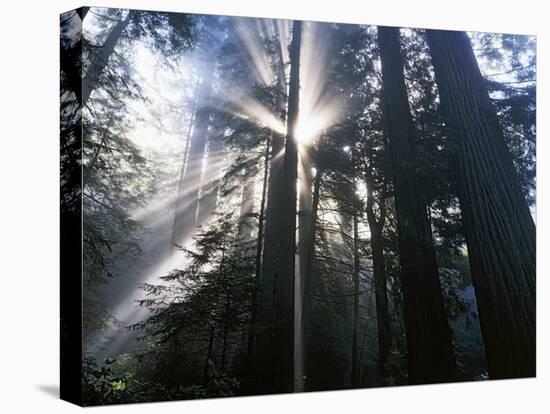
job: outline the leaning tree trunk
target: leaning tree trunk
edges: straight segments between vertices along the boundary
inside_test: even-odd
[[[490,378],[503,378],[536,376],[536,229],[500,125],[467,35],[463,32],[427,30],[427,34],[441,100],[441,107],[448,121],[448,132],[458,150],[454,159],[454,168],[469,256],[471,272],[476,294]]]
[[[414,151],[415,133],[404,80],[398,28],[378,27],[378,39],[382,66],[383,88],[383,112],[392,163],[400,258],[400,273],[403,293],[404,309],[408,356],[408,379],[411,384],[451,381],[456,378],[456,364],[452,345],[451,334],[446,315],[431,231],[427,215],[427,210],[414,169]]]
[[[262,280],[260,292],[260,302],[259,323],[263,328],[257,332],[255,352],[255,364],[261,376],[258,380],[265,386],[265,390],[273,393],[294,391],[294,287],[296,227],[296,187],[298,160],[295,133],[298,118],[299,102],[299,78],[301,31],[301,22],[295,21],[293,27],[293,38],[291,48],[291,67],[288,106],[287,133],[282,162],[276,170],[272,170],[272,177],[270,184],[280,186],[269,193],[266,221],[266,231]],[[273,145],[274,152],[280,146],[275,139]],[[281,157],[280,153],[275,152],[274,157]]]
[[[126,17],[122,20],[115,24],[114,28],[111,30],[104,43],[99,49],[97,53],[93,55],[92,61],[85,75],[82,80],[82,86],[81,105],[85,106],[92,92],[97,86],[100,76],[107,66],[110,58],[123,32],[129,24],[132,13],[130,10]]]
[[[185,170],[180,179],[178,198],[176,199],[174,220],[171,244],[181,243],[196,224],[196,218],[199,192],[201,180],[202,166],[205,151],[208,126],[211,114],[210,101],[215,65],[215,63],[210,59],[205,65],[203,72],[204,74],[198,92],[198,107],[195,114],[194,119],[193,131],[191,135]]]

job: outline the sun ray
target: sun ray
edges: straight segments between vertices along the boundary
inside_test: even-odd
[[[286,131],[286,127],[283,123],[280,118],[273,113],[255,98],[244,92],[234,87],[232,90],[227,89],[225,92],[221,91],[220,93],[220,97],[228,106],[228,111],[234,115],[243,119],[250,119],[263,126],[269,128],[273,131],[283,135]]]
[[[274,80],[274,74],[266,54],[264,50],[264,46],[261,41],[262,39],[259,28],[257,19],[241,18],[235,18],[235,26],[241,40],[247,51],[252,63],[259,81],[265,85],[270,85]],[[256,19],[256,25],[252,24]]]

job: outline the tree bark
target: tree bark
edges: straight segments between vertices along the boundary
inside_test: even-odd
[[[441,101],[441,108],[446,118],[449,136],[457,150],[453,158],[457,192],[459,197],[469,256],[471,272],[476,294],[490,378],[506,378],[536,376],[536,229],[500,125],[468,37],[465,32],[427,30],[427,35]]]
[[[295,133],[298,118],[299,102],[299,82],[301,27],[301,22],[295,21],[293,27],[293,36],[291,48],[291,68],[288,107],[287,130],[282,163],[272,172],[273,178],[269,181],[277,186],[270,194],[266,219],[266,233],[260,302],[260,316],[263,329],[257,333],[257,345],[255,351],[256,366],[262,371],[260,380],[269,392],[294,392],[294,283],[296,240],[296,188],[298,160]],[[274,151],[280,147],[280,142],[273,141]],[[275,152],[274,157],[281,157],[280,153]]]
[[[378,27],[378,39],[382,67],[383,89],[383,114],[392,163],[400,258],[400,272],[403,294],[408,356],[408,379],[411,384],[430,383],[456,380],[456,364],[452,345],[451,334],[446,315],[431,231],[427,215],[427,210],[414,169],[414,153],[415,133],[404,78],[398,28]]]

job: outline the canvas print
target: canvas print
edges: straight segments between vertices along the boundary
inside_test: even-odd
[[[536,36],[272,19],[85,7],[61,15],[61,396],[79,405],[97,405],[532,377],[536,375],[536,150]]]

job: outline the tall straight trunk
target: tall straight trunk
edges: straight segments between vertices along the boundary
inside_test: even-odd
[[[463,32],[427,30],[427,34],[441,100],[441,107],[447,119],[449,134],[458,150],[454,159],[454,167],[457,191],[459,198],[467,243],[472,278],[474,283],[490,378],[504,378],[536,376],[536,228],[523,193],[518,175],[506,144],[496,111],[491,101],[467,34]]]
[[[312,270],[315,253],[315,247],[320,190],[322,179],[322,170],[317,170],[313,185],[313,194],[309,228],[309,238],[307,246],[304,247],[306,255],[304,268],[303,272],[304,276],[303,299],[301,318],[301,322],[303,343],[303,348],[302,363],[304,367],[304,376],[306,379],[305,387],[307,388],[308,368],[308,349],[310,349],[309,338],[310,340],[311,314],[311,303],[313,292]]]
[[[353,213],[353,298],[352,321],[352,347],[351,370],[351,386],[356,388],[359,384],[359,362],[358,358],[359,354],[358,349],[358,341],[360,316],[359,312],[360,286],[360,268],[359,245],[359,218],[357,202],[354,200]]]
[[[253,222],[254,203],[255,187],[256,176],[258,172],[257,166],[251,166],[247,172],[242,189],[241,203],[240,206],[238,224],[238,239],[244,242],[249,242],[252,236]]]
[[[378,340],[378,376],[380,381],[384,383],[387,372],[387,362],[392,342],[390,320],[387,293],[387,284],[385,271],[384,242],[383,230],[386,217],[386,204],[385,200],[386,188],[386,182],[384,182],[378,196],[376,201],[373,191],[375,187],[375,182],[371,172],[366,170],[365,174],[367,185],[367,198],[366,207],[367,219],[369,226],[371,238],[371,248],[373,267],[373,274],[376,304]],[[377,202],[379,211],[377,219],[374,207]]]
[[[246,363],[248,370],[252,367],[258,318],[257,314],[258,310],[258,297],[260,292],[261,286],[262,254],[263,250],[264,234],[265,207],[266,203],[269,170],[269,156],[271,148],[271,138],[269,134],[267,138],[264,159],[264,167],[262,185],[262,192],[260,204],[260,209],[258,219],[255,264],[255,272],[254,287],[251,300],[251,320],[247,344],[246,359]]]
[[[374,180],[367,178],[367,201],[366,205],[367,219],[369,225],[373,268],[373,274],[376,304],[378,339],[378,375],[381,382],[383,383],[386,376],[386,367],[390,349],[392,345],[391,329],[387,295],[387,287],[385,271],[384,244],[383,230],[384,226],[386,211],[384,196],[385,190],[380,193],[378,202],[379,210],[379,216],[377,219],[374,209],[375,200],[373,194]]]
[[[222,153],[224,146],[224,130],[220,125],[212,127],[208,135],[206,161],[205,177],[201,179],[201,194],[197,208],[197,224],[203,224],[215,213],[218,199],[219,182],[222,171],[222,163],[220,158],[224,155]]]
[[[201,179],[202,165],[205,152],[209,121],[211,116],[210,99],[212,92],[212,86],[215,67],[215,63],[211,59],[205,63],[203,70],[203,75],[198,92],[198,105],[194,119],[193,131],[191,136],[186,166],[179,185],[180,189],[175,205],[175,211],[172,238],[172,243],[175,244],[182,242],[185,238],[193,229],[196,223],[196,218],[198,201]]]
[[[408,356],[408,375],[409,383],[414,384],[450,381],[456,379],[456,364],[452,345],[451,334],[446,315],[431,231],[427,215],[427,209],[414,169],[414,153],[415,133],[404,80],[398,28],[378,27],[378,39],[382,66],[383,88],[383,112],[392,163],[399,244],[400,266],[400,274],[403,293],[404,309]]]
[[[204,364],[203,369],[203,383],[205,386],[208,382],[209,376],[208,378],[209,370],[209,365],[212,358],[214,344],[215,334],[215,328],[213,324],[212,325],[210,329],[208,345],[207,349],[207,353]]]
[[[198,100],[198,94],[200,83],[200,78],[197,78],[196,86],[195,86],[193,94],[193,102],[191,110],[191,115],[188,126],[186,136],[184,149],[182,158],[180,174],[178,185],[176,203],[176,209],[179,202],[184,195],[184,179],[187,166],[187,160],[190,150],[191,138],[191,134],[193,130],[194,123],[197,110]],[[172,227],[171,244],[176,243],[179,235],[176,233],[176,229],[174,225]]]
[[[82,86],[81,105],[85,106],[92,92],[97,86],[100,76],[107,66],[110,58],[123,32],[130,22],[132,13],[130,10],[123,20],[117,22],[107,37],[103,45],[99,48],[98,52],[94,55],[86,73],[82,80]]]
[[[313,180],[310,161],[304,158],[301,163],[301,168],[299,169],[300,181],[299,201],[298,224],[298,248],[299,270],[298,276],[295,281],[295,378],[297,391],[303,391],[304,364],[303,353],[304,353],[303,332],[304,325],[303,320],[304,289],[307,276],[307,266],[309,247],[313,242],[311,231],[311,226],[313,202],[312,183]]]
[[[224,313],[225,313],[224,322],[222,344],[221,362],[220,366],[222,371],[225,369],[226,365],[228,343],[229,325],[228,320],[231,304],[231,297],[230,290],[231,288],[229,284],[226,279],[225,286],[226,291],[225,296],[225,306]]]
[[[268,198],[268,214],[266,218],[266,233],[261,291],[260,298],[262,330],[257,334],[257,345],[255,351],[256,366],[262,371],[260,381],[266,386],[266,390],[273,393],[294,391],[294,283],[296,239],[296,188],[298,161],[295,133],[298,119],[299,101],[299,82],[301,27],[301,22],[295,21],[293,25],[293,36],[291,48],[291,63],[288,108],[287,131],[282,164],[273,174],[280,175],[271,181],[281,187],[273,191],[274,197]],[[281,157],[280,153],[274,157]]]
[[[300,291],[296,293],[303,294],[303,289],[307,271],[307,259],[309,247],[311,243],[311,226],[313,197],[312,184],[313,180],[311,166],[308,161],[304,161],[301,169],[299,201],[298,228],[299,263],[300,277]]]

